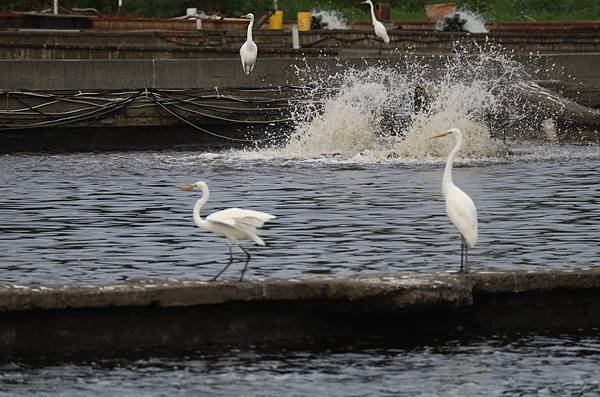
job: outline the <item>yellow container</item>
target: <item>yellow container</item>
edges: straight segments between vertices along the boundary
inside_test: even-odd
[[[301,31],[309,31],[311,30],[311,26],[312,16],[311,12],[298,12],[297,16],[298,22],[298,30]]]
[[[276,12],[269,17],[268,21],[269,29],[271,29],[278,30],[282,28],[283,20],[283,11],[279,10],[277,10]]]

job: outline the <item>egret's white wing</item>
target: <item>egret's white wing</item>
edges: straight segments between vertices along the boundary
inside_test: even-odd
[[[374,31],[375,29],[376,36],[380,37],[385,43],[389,43],[390,41],[387,31],[385,27],[381,22],[377,22],[374,26]]]
[[[211,220],[212,223],[217,224],[227,225],[231,228],[243,233],[249,236],[255,235],[257,232],[255,226],[247,223],[245,223],[239,220],[235,221],[233,220],[217,221]]]
[[[245,74],[250,74],[252,71],[256,62],[257,56],[257,48],[256,44],[252,41],[246,41],[240,49],[240,53],[241,61]]]
[[[474,203],[470,197],[459,188],[454,186],[448,193],[446,199],[446,207],[448,215],[451,220],[465,238],[471,247],[476,245],[478,232],[477,211]]]
[[[235,227],[236,223],[234,219],[210,219],[210,216],[206,218],[206,220],[211,222],[224,224],[233,227]]]
[[[251,210],[247,210],[238,208],[231,208],[216,212],[208,216],[205,220],[225,223],[234,227],[239,224],[244,224],[255,227],[260,227],[268,220],[275,218],[273,215],[263,212]]]
[[[275,218],[273,215],[258,211],[235,208],[230,208],[225,210],[219,211],[207,216],[206,221],[216,225],[225,225],[230,228],[229,232],[223,232],[224,235],[238,239],[250,239],[260,245],[265,245],[264,241],[256,234],[256,228],[261,226],[268,220]]]

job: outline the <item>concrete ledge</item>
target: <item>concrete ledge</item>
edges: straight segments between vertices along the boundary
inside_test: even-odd
[[[132,279],[125,282],[101,285],[91,284],[64,285],[12,284],[0,284],[0,312],[21,312],[40,309],[47,310],[142,306],[171,307],[223,304],[240,301],[249,302],[325,300],[343,302],[357,302],[367,300],[394,309],[399,309],[425,305],[448,304],[460,306],[473,304],[473,295],[498,294],[502,293],[515,294],[534,291],[548,291],[560,289],[600,289],[600,269],[565,269],[561,270],[540,270],[524,272],[483,272],[462,274],[454,273],[411,273],[389,274],[348,278],[288,279],[274,279],[238,282],[234,281],[214,282],[186,279]]]
[[[226,345],[294,345],[335,340],[402,340],[417,335],[439,336],[459,332],[485,332],[501,330],[556,330],[562,332],[578,329],[590,329],[600,326],[600,269],[568,269],[560,270],[517,272],[441,273],[427,274],[405,273],[349,278],[294,279],[212,283],[198,280],[140,279],[107,285],[60,285],[52,286],[9,284],[0,285],[0,356],[79,355],[91,356],[161,349],[169,352]]]
[[[42,309],[48,310],[117,307],[151,306],[160,307],[178,307],[198,305],[211,305],[238,302],[300,301],[323,300],[335,302],[358,302],[368,300],[374,304],[395,309],[434,304],[445,304],[462,305],[471,303],[471,290],[469,281],[462,276],[449,274],[411,274],[409,275],[388,275],[376,277],[271,280],[242,282],[210,282],[195,280],[157,279],[135,279],[122,283],[106,285],[67,285],[53,286],[6,284],[0,286],[0,312],[18,312]]]
[[[395,52],[451,52],[457,43],[485,46],[491,43],[522,53],[555,53],[596,52],[600,49],[597,24],[580,25],[544,26],[523,25],[519,28],[505,25],[503,29],[483,34],[448,32],[434,32],[430,22],[426,27],[418,23],[409,23],[398,29],[387,25],[391,43],[384,45],[373,33],[370,22],[364,21],[358,29],[344,30],[313,30],[299,33],[299,50],[292,50],[292,30],[254,30],[254,39],[258,46],[260,57],[340,55],[343,50],[375,50],[383,54]],[[240,46],[244,41],[246,33],[244,29],[230,30],[169,31],[90,31],[68,32],[56,30],[48,31],[0,31],[0,58],[5,59],[190,59],[236,56]]]
[[[561,289],[575,289],[579,290],[600,288],[600,268],[587,268],[581,269],[541,270],[522,272],[487,272],[471,273],[465,276],[472,282],[472,294],[479,295],[505,293],[515,294],[536,291],[549,291]]]

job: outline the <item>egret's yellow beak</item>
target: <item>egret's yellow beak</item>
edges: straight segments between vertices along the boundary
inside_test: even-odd
[[[180,187],[181,190],[187,191],[192,190],[194,186],[191,184],[185,184]]]
[[[437,133],[430,138],[433,139],[445,137],[449,135],[451,133],[448,131],[444,132],[441,132]]]

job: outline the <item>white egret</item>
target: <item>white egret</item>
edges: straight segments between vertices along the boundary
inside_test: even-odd
[[[443,193],[445,197],[446,209],[448,215],[451,221],[457,228],[461,234],[461,266],[460,271],[463,272],[468,262],[468,248],[476,245],[478,237],[477,211],[473,200],[457,186],[453,183],[452,174],[453,161],[462,144],[462,133],[458,128],[453,128],[448,131],[436,134],[432,138],[441,138],[451,135],[455,137],[455,145],[447,159],[443,176],[442,185]],[[464,263],[463,260],[463,251],[464,253]]]
[[[369,4],[372,22],[376,36],[380,37],[387,45],[390,41],[390,40],[385,27],[381,22],[377,20],[374,11],[374,6],[371,0],[365,0],[360,3],[365,4]]]
[[[252,72],[256,62],[257,56],[257,46],[253,40],[252,33],[252,29],[254,21],[254,16],[251,12],[241,17],[251,19],[247,29],[247,39],[240,49],[240,55],[241,61],[243,68],[245,74],[248,75]]]
[[[232,245],[235,244],[241,248],[247,256],[246,261],[239,280],[242,281],[251,257],[250,253],[237,241],[242,240],[253,240],[257,245],[265,246],[264,242],[257,234],[256,228],[260,228],[267,221],[276,217],[264,212],[235,208],[231,208],[216,212],[208,216],[204,220],[200,215],[200,210],[205,205],[209,198],[209,190],[206,182],[198,181],[198,182],[181,186],[181,190],[201,190],[203,195],[196,203],[193,210],[193,218],[195,223],[198,227],[225,237],[229,244],[229,250],[230,256],[229,261],[226,266],[211,280],[214,281],[230,266],[233,260],[232,249]]]

